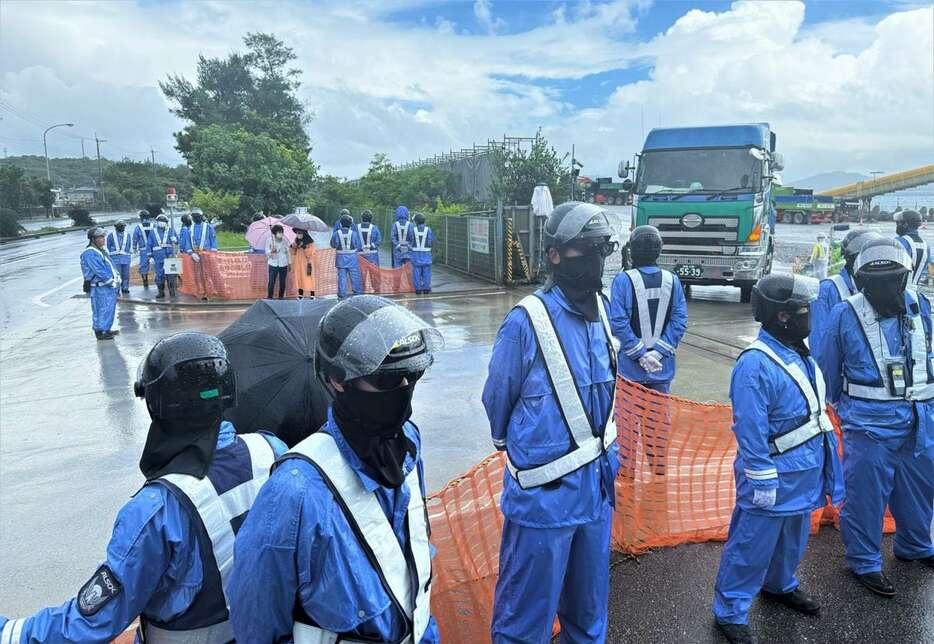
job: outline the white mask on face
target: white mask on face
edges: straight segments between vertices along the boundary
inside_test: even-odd
[[[277,241],[281,241],[283,239],[283,235],[282,233],[278,233],[274,236]]]
[[[166,222],[159,222],[158,225],[159,228],[164,230],[165,229],[169,226],[168,225]]]

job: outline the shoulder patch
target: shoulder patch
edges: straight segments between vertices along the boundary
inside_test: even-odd
[[[77,601],[79,612],[85,617],[89,617],[95,614],[122,591],[122,585],[106,564],[100,567],[78,593]]]

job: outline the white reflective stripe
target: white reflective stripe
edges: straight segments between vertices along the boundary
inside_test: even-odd
[[[201,225],[200,238],[198,242],[195,246],[197,250],[203,250],[206,236],[207,228],[208,224],[206,222],[202,222]],[[190,236],[193,241],[194,239],[194,228],[198,226],[198,224],[194,224],[190,231]]]
[[[662,282],[660,287],[647,289],[641,272],[637,269],[631,269],[626,271],[633,285],[639,319],[641,339],[648,350],[653,348],[663,332],[669,304],[671,299],[673,287],[673,275],[667,271],[661,270]],[[652,326],[649,305],[650,300],[658,300],[655,323]]]
[[[110,269],[112,274],[111,279],[117,279],[118,273],[115,267],[111,261],[109,255],[104,253],[103,251],[92,244],[90,247],[93,250],[98,253],[105,262]]]
[[[909,235],[903,235],[899,237],[909,245],[910,249],[911,268],[912,274],[910,284],[917,285],[926,270],[928,250],[926,240],[917,241]],[[920,260],[918,257],[919,250],[922,251]]]
[[[603,439],[592,436],[580,446],[561,457],[544,465],[533,468],[520,470],[507,458],[507,469],[523,489],[541,486],[559,479],[599,458],[617,438],[617,429],[614,421],[611,417],[607,424]]]
[[[338,634],[311,625],[295,622],[293,626],[293,640],[294,644],[335,644],[338,640]],[[345,638],[341,638],[340,642],[348,644],[374,644],[373,640],[365,641]],[[408,644],[412,642],[412,637],[406,637],[397,644]]]
[[[501,440],[496,439],[492,439],[494,446],[499,447],[505,447],[507,442],[505,439]]]
[[[845,300],[849,297],[854,294],[854,293],[846,283],[842,275],[836,274],[829,278],[831,282],[835,287],[837,291],[839,299],[841,302]]]
[[[168,229],[163,230],[161,236],[158,228],[154,231],[157,242],[157,247],[164,249],[172,249],[172,241]]]
[[[674,347],[668,343],[661,339],[656,342],[656,347],[660,347],[671,353],[675,353],[675,347]]]
[[[298,454],[312,461],[326,476],[352,516],[347,518],[356,523],[368,548],[372,554],[387,585],[386,590],[413,623],[413,628],[420,625],[423,631],[428,622],[421,623],[421,612],[429,610],[421,607],[421,601],[429,602],[428,594],[419,592],[413,603],[411,582],[406,558],[393,530],[374,493],[368,492],[358,476],[342,456],[333,438],[328,434],[320,432],[311,435],[293,448],[290,453]],[[430,557],[427,545],[428,538],[418,468],[414,467],[405,480],[411,495],[407,513],[410,543],[416,566],[418,589],[428,584],[428,577],[422,578],[422,574],[430,575]],[[422,530],[425,534],[414,535],[414,530]]]
[[[108,241],[112,239],[115,250],[109,254],[112,256],[119,255],[130,255],[130,249],[131,235],[124,233],[124,236],[122,244],[118,241],[117,233],[111,231],[108,235]]]
[[[349,230],[345,233],[338,229],[338,235],[340,246],[337,252],[344,253],[356,252],[352,245],[352,230]]]
[[[610,343],[609,348],[611,364],[615,362],[620,349],[620,341],[613,335],[605,305],[602,296],[598,293],[597,297],[598,303],[598,310],[604,330],[606,336]]]
[[[396,229],[397,235],[398,243],[405,243],[407,236],[408,231],[410,224],[408,221],[403,225],[397,221],[394,225]]]
[[[18,644],[20,643],[22,631],[26,620],[26,618],[20,618],[16,619],[11,619],[6,622],[0,634],[0,644]]]
[[[645,348],[644,343],[640,340],[638,343],[624,353],[629,357],[632,357],[641,350]]]
[[[361,241],[363,246],[365,250],[369,250],[369,246],[371,245],[370,240],[372,232],[372,224],[361,224],[357,227],[361,236]]]
[[[258,433],[248,433],[239,435],[240,439],[244,441],[250,453],[252,469],[254,478],[266,479],[269,475],[271,467],[275,461],[275,454],[268,440]]]
[[[426,226],[420,231],[416,228],[413,233],[415,244],[412,250],[419,251],[430,251],[431,249],[426,246],[428,234],[430,229]]]
[[[227,621],[206,627],[188,630],[174,630],[164,629],[149,623],[142,619],[143,641],[147,644],[225,644],[234,640],[234,635],[231,623]]]
[[[773,479],[778,477],[777,468],[767,468],[769,469],[758,470],[744,469],[745,477],[751,480],[764,480]]]
[[[415,564],[417,576],[417,588],[412,618],[412,639],[415,643],[420,642],[430,620],[431,564],[431,559],[428,532],[428,525],[425,501],[422,496],[416,468],[412,468],[416,475],[410,483],[410,496],[407,514],[409,537],[411,551]]]

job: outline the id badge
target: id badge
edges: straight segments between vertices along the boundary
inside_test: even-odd
[[[904,368],[904,364],[900,361],[889,361],[886,364],[888,386],[890,395],[897,397],[904,397],[906,390],[906,385]]]

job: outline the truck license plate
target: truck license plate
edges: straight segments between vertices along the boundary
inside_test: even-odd
[[[702,267],[694,265],[681,265],[676,268],[676,273],[679,277],[688,278],[698,278],[702,277],[703,273]]]

